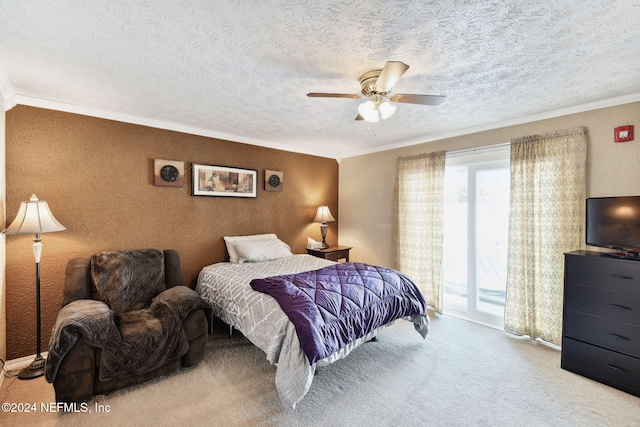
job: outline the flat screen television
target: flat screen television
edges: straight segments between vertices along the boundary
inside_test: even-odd
[[[617,252],[606,254],[640,260],[640,196],[626,196],[620,197],[587,198],[586,203],[586,244],[589,245],[613,249]]]

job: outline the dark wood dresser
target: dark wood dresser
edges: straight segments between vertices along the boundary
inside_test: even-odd
[[[640,397],[640,261],[614,258],[602,255],[598,252],[576,251],[565,254],[565,275],[561,364],[562,368]]]

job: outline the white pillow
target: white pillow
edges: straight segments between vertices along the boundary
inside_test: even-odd
[[[264,234],[241,236],[227,236],[223,237],[228,251],[231,263],[238,263],[240,258],[237,253],[235,247],[235,242],[247,240],[260,240],[277,239],[276,234],[271,233],[269,234]]]
[[[235,249],[239,257],[239,263],[248,262],[258,262],[272,260],[292,256],[290,248],[287,244],[278,239],[268,239],[266,240],[242,240],[234,242]]]

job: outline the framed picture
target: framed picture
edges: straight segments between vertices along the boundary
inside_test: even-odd
[[[236,197],[253,198],[257,197],[257,170],[198,164],[192,163],[193,175],[192,186],[192,194],[195,196],[213,196]]]

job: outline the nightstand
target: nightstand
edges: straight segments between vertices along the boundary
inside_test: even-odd
[[[316,257],[323,258],[328,260],[337,261],[340,259],[344,258],[346,262],[349,262],[349,252],[352,247],[344,246],[331,246],[324,249],[307,249],[308,254]]]

